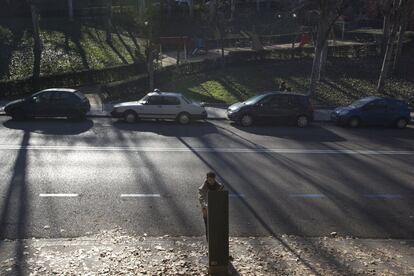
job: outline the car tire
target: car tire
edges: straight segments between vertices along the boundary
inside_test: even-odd
[[[248,127],[252,125],[254,121],[254,120],[252,116],[248,114],[245,114],[241,116],[239,120],[240,125],[242,125],[244,127]]]
[[[397,119],[395,123],[395,127],[399,129],[404,129],[407,125],[408,123],[406,119],[404,118],[401,118]]]
[[[138,120],[138,116],[136,112],[130,110],[125,112],[124,113],[123,115],[125,122],[130,123],[134,123]]]
[[[348,121],[348,123],[349,127],[353,128],[357,128],[360,127],[361,123],[361,120],[357,117],[351,117]]]
[[[305,128],[305,127],[309,126],[309,120],[308,116],[304,115],[301,115],[297,117],[296,125],[301,128]]]
[[[20,121],[24,120],[25,118],[26,120],[26,115],[24,113],[21,109],[16,109],[11,112],[11,116],[13,120]]]
[[[191,121],[191,115],[185,112],[182,112],[184,113],[180,113],[177,117],[177,120],[179,124],[184,125],[186,125],[190,123]]]

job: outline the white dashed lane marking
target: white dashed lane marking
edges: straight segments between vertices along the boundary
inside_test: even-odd
[[[40,196],[38,197],[78,197],[79,195],[80,194],[68,193],[58,193],[50,194],[42,193],[38,195]]]
[[[158,198],[162,196],[159,194],[121,194],[120,197],[123,198],[141,198],[150,197],[154,198],[154,197]]]

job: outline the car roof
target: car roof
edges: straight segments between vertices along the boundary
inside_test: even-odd
[[[361,100],[374,101],[372,100],[386,99],[386,98],[378,96],[368,96],[370,97],[361,98]]]
[[[146,95],[153,96],[170,96],[181,97],[182,95],[181,93],[169,92],[151,92]]]
[[[297,96],[308,97],[308,95],[297,92],[292,92],[288,91],[290,92],[280,91],[271,91],[263,93],[266,95],[286,95]]]
[[[73,93],[78,92],[78,90],[67,88],[48,88],[50,89],[46,89],[38,92],[41,92],[56,91],[62,92],[66,92]]]

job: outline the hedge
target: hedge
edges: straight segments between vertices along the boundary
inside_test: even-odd
[[[69,88],[90,85],[101,83],[107,83],[117,81],[140,74],[146,71],[146,65],[141,63],[139,64],[134,64],[124,65],[95,70],[89,70],[70,73],[66,73],[46,76],[43,76],[38,79],[29,78],[21,80],[8,81],[0,82],[0,99],[12,99],[26,96],[43,89],[54,87],[67,87]]]

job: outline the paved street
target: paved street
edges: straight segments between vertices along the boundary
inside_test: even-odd
[[[350,129],[337,127],[326,123],[318,123],[307,129],[284,126],[258,126],[246,129],[239,129],[225,121],[211,121],[195,123],[189,126],[181,126],[171,122],[143,122],[131,125],[108,118],[98,118],[80,122],[61,120],[38,120],[26,122],[14,122],[5,117],[0,117],[0,174],[2,178],[0,185],[0,233],[2,238],[45,237],[74,237],[122,226],[130,234],[202,236],[204,230],[197,199],[197,192],[207,171],[214,170],[230,192],[230,235],[237,236],[291,234],[309,236],[323,236],[334,231],[341,235],[376,238],[414,238],[414,129],[412,125],[404,130],[377,128]]]

